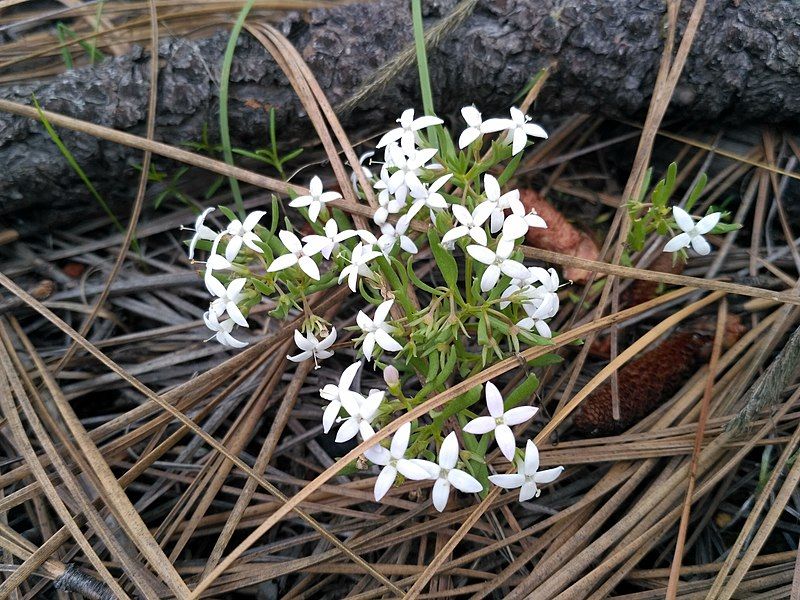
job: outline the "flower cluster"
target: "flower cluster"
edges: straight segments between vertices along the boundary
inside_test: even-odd
[[[247,344],[240,338],[253,310],[268,296],[273,318],[302,315],[302,325],[293,336],[299,352],[286,357],[293,362],[313,360],[316,367],[333,355],[338,333],[331,323],[312,313],[310,295],[344,284],[366,302],[349,328],[356,332],[335,347],[351,345],[359,360],[343,371],[338,382],[323,386],[319,395],[327,403],[322,413],[322,429],[326,434],[335,429],[335,441],[366,440],[397,417],[450,386],[453,379],[465,379],[492,362],[518,353],[522,345],[548,344],[553,333],[548,322],[559,312],[559,278],[556,270],[526,264],[520,248],[530,228],[547,228],[542,217],[522,206],[519,191],[508,186],[520,154],[532,139],[547,137],[543,129],[514,107],[507,118],[484,119],[474,106],[460,111],[467,125],[455,144],[440,118],[407,110],[355,168],[362,169],[376,196],[375,232],[352,227],[349,215],[340,208],[341,193],[326,189],[321,177],[312,177],[307,194],[291,198],[288,204],[312,232],[302,235],[291,212],[284,212],[277,197],[270,209],[237,215],[219,206],[229,224],[216,230],[207,223],[214,209],[206,209],[197,219],[188,252],[192,260],[197,249],[209,252],[203,279],[212,298],[203,320],[218,342],[237,349]],[[507,488],[521,488],[521,501],[537,496],[537,485],[555,480],[562,468],[538,471],[538,452],[532,440],[518,450],[512,428],[530,422],[537,409],[521,404],[535,392],[536,378],[532,376],[504,401],[493,382],[484,386],[488,416],[473,412],[481,397],[480,385],[426,416],[399,429],[387,447],[374,445],[365,457],[380,468],[374,495],[379,501],[397,480],[433,481],[432,501],[437,510],[443,510],[453,489],[466,493],[480,493],[491,483]],[[383,371],[388,390],[359,391],[358,379],[362,360]],[[518,475],[490,475],[487,454],[490,441],[495,440],[503,456],[518,467]],[[358,197],[367,196],[353,177],[352,187]],[[415,389],[407,396],[403,387]]]

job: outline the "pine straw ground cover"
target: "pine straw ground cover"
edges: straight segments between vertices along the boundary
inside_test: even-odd
[[[208,342],[202,318],[208,299],[196,266],[186,259],[180,226],[192,222],[197,212],[171,200],[140,218],[140,208],[151,196],[143,182],[125,235],[104,218],[3,247],[0,283],[7,291],[0,309],[0,430],[3,442],[0,507],[1,598],[71,597],[446,598],[786,598],[800,595],[797,555],[800,461],[796,373],[800,259],[785,201],[797,178],[798,143],[789,135],[765,130],[743,150],[725,151],[726,131],[709,137],[659,127],[693,33],[690,25],[663,62],[651,111],[643,124],[611,123],[581,115],[562,120],[520,165],[517,186],[541,190],[602,245],[600,261],[527,246],[525,256],[542,264],[589,270],[594,280],[563,288],[552,346],[533,346],[459,382],[424,404],[421,414],[490,379],[508,391],[535,373],[541,383],[533,399],[540,414],[518,434],[536,439],[544,467],[565,466],[563,475],[529,503],[496,488],[483,497],[457,496],[441,514],[431,507],[429,488],[412,481],[391,489],[379,504],[373,498],[376,471],[362,471],[364,443],[339,446],[322,433],[320,387],[336,380],[354,356],[344,335],[323,366],[285,361],[301,317],[275,321],[264,302],[248,315],[254,335],[248,348],[235,352]],[[703,171],[710,174],[697,210],[725,203],[743,229],[712,240],[715,252],[704,258],[693,257],[682,275],[647,270],[664,243],[651,235],[631,266],[618,265],[631,223],[623,199],[638,197],[655,147],[665,163],[678,161],[677,188],[688,194]],[[707,351],[675,392],[642,420],[620,434],[588,439],[573,427],[572,416],[604,385],[623,390],[624,366],[697,317],[712,323]],[[265,26],[245,25],[280,60],[313,120],[324,149],[310,147],[307,154],[330,160],[343,191],[350,187],[339,151],[354,165],[357,156],[307,69],[279,34]],[[287,194],[289,185],[253,171],[151,140],[130,136],[48,113],[49,122],[143,149],[145,169],[152,153],[239,179],[247,210],[269,206],[272,193]],[[312,309],[344,332],[363,304],[344,288],[310,298]],[[661,288],[635,305],[626,303],[626,290],[639,280],[659,282]],[[429,283],[440,283],[431,252],[423,247],[416,262]],[[729,344],[722,344],[728,315],[737,315],[746,330]],[[356,217],[371,217],[375,207],[345,199],[338,206]],[[556,350],[564,362],[531,369],[524,361]],[[361,388],[384,387],[379,373],[362,368]],[[36,109],[1,103],[0,108],[37,118]],[[617,143],[638,137],[636,153],[618,149]],[[375,435],[385,439],[401,426],[399,418]],[[508,464],[496,451],[491,462],[501,473]],[[233,203],[223,186],[212,202]],[[622,167],[609,161],[609,149],[617,149]],[[529,107],[538,91],[533,87],[522,106]],[[642,396],[653,382],[643,373]],[[668,354],[662,370],[674,373]]]

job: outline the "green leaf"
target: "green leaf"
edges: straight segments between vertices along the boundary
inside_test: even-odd
[[[695,204],[702,194],[708,181],[708,176],[703,172],[699,177],[697,182],[691,191],[686,203],[685,210],[690,213]]]
[[[217,206],[221,212],[230,220],[233,221],[238,219],[238,217],[228,208],[222,205]]]
[[[429,244],[439,269],[449,287],[458,293],[458,269],[456,261],[452,254],[445,249],[441,244],[438,234],[435,230],[429,228],[428,233]]]
[[[506,397],[504,405],[507,410],[520,404],[529,399],[538,388],[539,386],[539,380],[535,375],[530,374]]]
[[[412,264],[415,260],[415,256],[409,256],[406,267],[406,272],[414,286],[433,295],[440,295],[439,291],[425,283],[416,276]]]
[[[528,361],[527,360],[528,367],[543,367],[562,363],[565,359],[563,357],[557,354],[551,353],[546,354]]]

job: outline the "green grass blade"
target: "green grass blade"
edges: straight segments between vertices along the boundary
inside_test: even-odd
[[[425,114],[430,115],[435,115],[428,65],[422,16],[421,0],[412,0],[412,17],[414,38],[420,83],[423,106]]]

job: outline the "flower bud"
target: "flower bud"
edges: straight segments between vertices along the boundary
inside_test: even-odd
[[[394,396],[398,396],[400,393],[400,377],[399,372],[396,367],[390,365],[385,368],[383,373],[384,379],[390,391]]]

